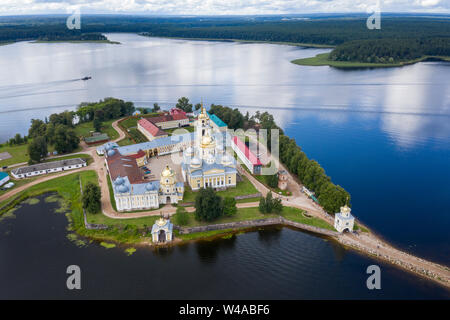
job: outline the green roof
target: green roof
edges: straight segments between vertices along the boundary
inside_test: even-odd
[[[101,133],[103,134],[96,135],[89,137],[85,137],[84,139],[87,143],[91,143],[99,141],[109,140],[109,136],[105,133]]]
[[[212,121],[219,127],[225,127],[228,125],[224,122],[218,117],[214,114],[210,114],[208,113],[209,116]]]
[[[3,179],[8,176],[8,173],[1,171],[0,174],[0,180]]]

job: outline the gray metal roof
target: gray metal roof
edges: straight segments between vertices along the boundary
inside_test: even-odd
[[[194,140],[195,135],[194,131],[190,133],[176,135],[160,138],[147,142],[136,144],[118,147],[117,150],[123,155],[136,154],[140,150],[147,150],[163,146],[192,141]]]
[[[86,161],[80,158],[74,158],[72,159],[68,159],[43,163],[22,167],[12,170],[13,173],[17,175],[20,174],[25,174],[33,172],[38,171],[48,170],[62,167],[75,165],[84,164]]]

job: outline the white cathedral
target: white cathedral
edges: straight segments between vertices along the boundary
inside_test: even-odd
[[[183,161],[181,166],[183,179],[193,190],[197,190],[201,188],[210,187],[217,189],[223,189],[236,186],[236,162],[233,156],[227,153],[225,149],[225,142],[226,132],[214,131],[211,121],[203,105],[195,125],[195,142],[193,146],[186,149],[183,154]]]

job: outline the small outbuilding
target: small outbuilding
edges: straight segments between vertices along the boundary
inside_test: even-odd
[[[166,219],[162,217],[160,219],[156,220],[152,228],[152,242],[155,243],[160,243],[171,242],[173,239],[173,225],[170,221],[169,219]]]
[[[337,231],[341,233],[345,231],[349,232],[353,231],[354,223],[355,218],[351,215],[351,209],[346,205],[340,208],[340,212],[335,214],[335,222],[334,226]]]
[[[288,174],[286,170],[280,170],[278,173],[278,185],[279,189],[284,190],[288,189],[287,188]]]
[[[4,185],[4,184],[10,180],[10,178],[7,172],[2,172],[4,171],[0,172],[0,186]]]

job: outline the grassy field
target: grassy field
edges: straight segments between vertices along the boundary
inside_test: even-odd
[[[189,217],[188,224],[184,227],[204,226],[202,225],[217,224],[241,221],[255,220],[259,219],[272,218],[279,216],[275,214],[264,214],[260,213],[258,207],[253,207],[251,208],[238,208],[236,215],[230,216],[222,217],[216,220],[210,222],[200,221],[195,220],[194,213],[187,213]],[[174,218],[173,221],[177,221]]]
[[[281,216],[282,216],[287,219],[292,221],[301,223],[329,230],[334,230],[333,226],[329,225],[328,223],[321,219],[314,217],[309,217],[304,215],[304,211],[301,210],[297,208],[289,207],[284,207]]]
[[[93,126],[93,121],[88,121],[90,122],[84,122],[79,124],[75,126],[75,131],[77,135],[77,136],[84,137],[88,137],[91,135],[91,131],[95,131],[94,127]],[[119,133],[112,127],[112,123],[118,119],[112,119],[114,120],[110,120],[103,122],[102,123],[101,132],[104,133],[108,134],[109,138],[112,140],[116,139],[119,137]]]
[[[131,138],[126,137],[116,143],[120,146],[124,146],[134,144],[136,143],[130,139]]]
[[[252,176],[264,185],[274,193],[280,194],[286,196],[290,195],[290,192],[287,190],[282,190],[279,188],[272,188],[268,186],[266,180],[266,176],[262,175],[254,175]],[[248,172],[248,169],[247,170]]]
[[[260,214],[258,207],[252,208],[240,208],[234,216],[228,217],[222,217],[212,222],[203,222],[195,220],[194,213],[187,213],[189,217],[187,227],[191,227],[212,224],[217,224],[241,221],[248,221],[269,218],[275,218],[279,216],[276,214]],[[291,207],[284,207],[281,216],[289,220],[329,230],[334,230],[334,228],[323,220],[313,217],[308,217],[304,215],[304,211],[300,209]],[[177,233],[177,237],[183,240],[190,240],[201,239],[234,232],[238,232],[238,230],[230,229],[226,229],[222,230],[215,230],[181,235]],[[174,217],[171,221],[176,221]]]
[[[126,129],[133,128],[137,127],[137,123],[138,119],[137,117],[129,117],[119,122],[120,126],[121,126]]]
[[[367,68],[394,67],[398,67],[415,63],[429,59],[436,59],[446,61],[450,61],[450,57],[443,57],[425,56],[418,59],[396,63],[388,64],[390,63],[371,63],[357,62],[337,61],[333,61],[328,59],[330,53],[322,53],[324,54],[319,54],[314,57],[301,59],[292,60],[291,62],[295,64],[307,66],[329,66],[339,68]]]
[[[88,181],[97,182],[97,175],[95,171],[90,170],[64,176],[43,182],[32,186],[16,195],[11,199],[7,199],[0,203],[0,208],[7,204],[12,205],[16,204],[22,200],[26,199],[26,198],[50,192],[57,192],[66,200],[73,201],[75,206],[80,205],[79,197],[80,195],[79,180],[80,178],[84,186]],[[27,179],[29,183],[31,179]],[[0,214],[4,211],[3,209]]]
[[[155,221],[159,219],[159,215],[152,216],[140,218],[126,219],[113,219],[106,216],[100,213],[95,214],[87,214],[88,223],[103,224],[110,226],[122,226],[131,225],[140,228],[151,228]]]
[[[193,126],[185,126],[180,128],[164,129],[164,131],[170,134],[173,134],[174,131],[180,129],[184,129],[188,131],[189,132],[193,132],[195,131],[195,127]],[[180,133],[184,133],[186,132],[182,132]]]
[[[29,160],[28,151],[28,144],[17,145],[11,146],[2,146],[0,149],[0,153],[3,152],[8,152],[12,157],[8,159],[2,160],[0,162],[0,166],[7,166],[12,164],[26,162]]]
[[[226,190],[222,191],[217,191],[217,194],[223,197],[233,197],[242,195],[255,194],[259,192],[247,178],[243,176],[243,181],[237,183],[237,186],[234,188],[230,188]],[[196,191],[192,191],[190,187],[186,185],[185,192],[183,198],[183,202],[194,202],[196,197],[197,193]]]
[[[131,138],[137,143],[147,142],[148,140],[140,131],[135,128],[131,128],[127,130]]]

